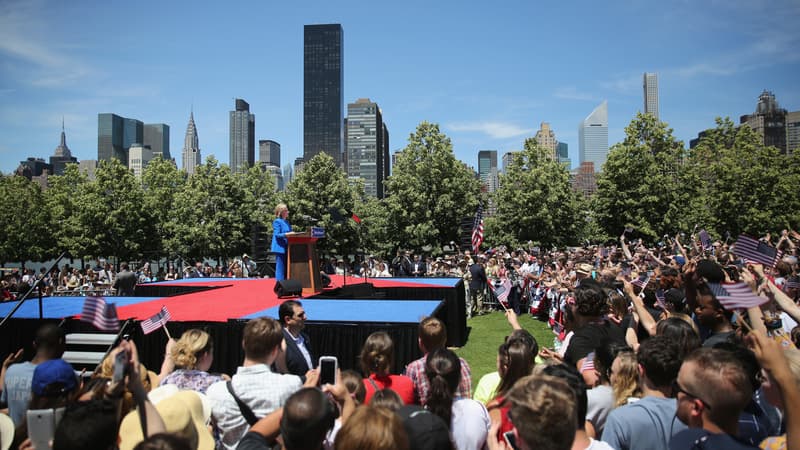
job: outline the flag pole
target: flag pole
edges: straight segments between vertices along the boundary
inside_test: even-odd
[[[172,338],[166,326],[166,323],[163,322],[163,320],[160,322],[162,323],[162,327],[166,334],[169,340],[172,340]]]
[[[164,322],[163,315],[164,314],[160,314],[159,321],[167,336],[169,340],[173,340],[166,326],[166,322]],[[162,311],[159,313],[163,313],[166,307],[162,305]]]

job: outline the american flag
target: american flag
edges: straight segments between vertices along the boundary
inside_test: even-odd
[[[708,283],[709,288],[722,306],[727,310],[740,309],[744,309],[752,307],[756,307],[768,301],[768,299],[754,294],[748,284],[743,282],[737,283]]]
[[[107,304],[104,298],[100,297],[87,297],[84,303],[80,320],[84,322],[89,322],[98,329],[104,331],[119,331],[120,327],[115,304]]]
[[[735,243],[733,253],[742,258],[748,261],[761,264],[770,267],[774,267],[777,262],[783,257],[783,253],[765,242],[757,240],[749,236],[741,234]]]
[[[657,289],[655,293],[656,300],[659,307],[665,310],[667,309],[665,301],[665,294],[663,290],[661,289]]]
[[[585,358],[581,366],[580,370],[581,374],[582,372],[591,371],[595,370],[594,361],[595,352],[590,352]]]
[[[796,277],[791,277],[786,280],[783,286],[783,290],[785,291],[790,289],[794,289],[795,290],[800,289],[800,280]]]
[[[703,249],[710,249],[712,246],[712,241],[710,236],[708,232],[704,229],[703,229],[699,232],[699,236]]]
[[[643,289],[647,286],[651,278],[647,275],[642,275],[637,278],[631,281],[631,285],[632,284],[639,287]]]
[[[473,253],[477,253],[484,239],[484,233],[483,212],[482,205],[479,205],[476,213],[473,225],[472,238],[472,247]]]
[[[499,302],[506,302],[512,287],[511,280],[505,279],[500,285],[496,286],[490,283],[492,289]]]
[[[141,326],[144,334],[148,334],[162,327],[171,317],[170,313],[164,305],[158,313],[151,317],[142,321]]]

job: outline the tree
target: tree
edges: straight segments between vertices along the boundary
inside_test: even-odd
[[[142,185],[129,169],[116,159],[101,161],[96,172],[96,179],[87,184],[86,195],[80,196],[81,204],[78,212],[83,232],[94,240],[96,247],[88,249],[81,257],[91,256],[96,257],[107,254],[117,256],[121,261],[139,259],[156,233],[152,217],[144,207]]]
[[[91,254],[100,254],[100,249],[95,239],[87,233],[83,226],[81,214],[89,182],[85,174],[80,172],[77,164],[67,164],[64,173],[58,176],[52,176],[48,178],[49,187],[44,193],[45,204],[51,216],[48,234],[51,238],[51,255],[58,255],[65,251],[74,257],[80,257]]]
[[[319,241],[318,247],[321,252],[337,255],[355,254],[359,245],[358,226],[346,215],[346,211],[352,211],[358,199],[364,196],[363,184],[358,180],[351,184],[343,171],[336,166],[331,156],[325,153],[319,153],[304,164],[303,168],[289,184],[285,194],[285,200],[291,210],[290,219],[294,229],[302,229],[319,224],[326,229],[326,238]],[[304,215],[311,219],[303,219]]]
[[[579,214],[581,204],[579,196],[571,188],[568,171],[564,166],[548,154],[548,150],[538,145],[534,138],[525,140],[523,151],[513,155],[511,162],[500,178],[500,188],[491,196],[497,211],[494,216],[486,220],[486,242],[491,245],[516,245],[530,241],[546,245],[562,245],[579,242],[583,219]]]
[[[22,176],[12,175],[5,176],[0,174],[0,237],[0,263],[11,261],[23,263],[27,260],[43,260],[48,252],[48,233],[49,211],[45,204],[44,197],[39,185]]]
[[[142,179],[143,196],[142,201],[145,209],[150,215],[155,232],[148,242],[147,250],[158,255],[163,255],[166,251],[165,242],[168,232],[168,225],[175,206],[175,196],[182,188],[186,181],[185,174],[178,170],[173,161],[163,159],[159,156],[150,161],[143,172]]]
[[[226,257],[239,254],[246,250],[250,228],[247,218],[243,216],[240,208],[245,200],[243,184],[235,179],[227,165],[220,165],[213,156],[209,156],[204,164],[198,166],[196,171],[176,194],[173,214],[168,224],[168,238],[165,243],[168,251],[183,258],[198,259],[205,257]]]
[[[386,203],[374,197],[368,196],[361,202],[356,207],[355,211],[362,221],[359,227],[361,242],[360,246],[365,254],[380,255],[390,255],[393,249],[389,213]]]
[[[656,241],[662,234],[675,232],[688,227],[686,209],[692,196],[691,185],[685,182],[685,175],[682,165],[684,158],[683,143],[674,138],[671,129],[651,115],[639,113],[626,129],[626,139],[611,148],[598,180],[598,188],[593,204],[594,213],[600,226],[611,236],[618,236],[626,226],[633,225],[641,235]]]
[[[764,146],[762,137],[747,126],[736,127],[730,119],[718,119],[716,128],[711,130],[690,153],[686,169],[692,181],[698,188],[698,195],[694,198],[690,209],[696,224],[720,235],[728,232],[734,237],[743,232],[759,235],[769,231],[778,231],[784,227],[798,227],[800,203],[796,194],[796,188],[800,179],[800,160],[797,155],[788,156],[780,154],[779,149]]]
[[[241,205],[242,215],[249,224],[255,224],[264,226],[268,224],[273,220],[275,203],[276,183],[274,177],[264,170],[258,167],[251,167],[248,171],[243,174],[235,174],[236,178],[242,185],[244,200]]]
[[[480,183],[472,171],[455,158],[450,139],[440,131],[437,124],[422,122],[410,136],[408,144],[397,158],[392,174],[385,182],[385,189],[388,194],[386,201],[393,246],[418,249],[429,246],[436,249],[451,241],[459,241],[459,226],[462,217],[474,215],[478,204]]]

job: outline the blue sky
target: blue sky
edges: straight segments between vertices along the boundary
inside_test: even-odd
[[[623,139],[625,127],[642,107],[642,72],[658,72],[662,120],[674,128],[676,137],[688,143],[701,130],[712,127],[716,116],[729,116],[738,123],[738,116],[753,112],[762,89],[772,90],[783,108],[800,111],[800,0],[759,2],[735,0],[660,1],[478,2],[469,1],[339,2],[322,1],[282,2],[269,1],[201,2],[0,0],[0,172],[9,173],[27,156],[49,157],[57,145],[64,116],[68,145],[78,159],[97,159],[97,113],[107,112],[171,126],[171,152],[178,164],[189,114],[193,107],[203,158],[212,153],[222,162],[228,162],[228,115],[237,96],[249,102],[256,117],[256,138],[281,142],[283,165],[302,155],[303,24],[341,23],[344,30],[344,104],[366,96],[380,105],[389,129],[391,151],[403,148],[419,121],[434,121],[451,138],[457,158],[477,167],[477,151],[492,148],[500,153],[520,149],[525,138],[534,135],[541,122],[549,122],[559,140],[568,143],[573,164],[577,164],[577,126],[602,100],[608,100],[610,145]]]

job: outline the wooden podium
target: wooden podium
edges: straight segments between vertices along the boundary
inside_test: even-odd
[[[317,229],[313,229],[305,232],[296,232],[286,233],[287,243],[287,258],[286,279],[294,280],[301,283],[303,296],[315,294],[321,292],[323,287],[319,269],[319,262],[316,247],[316,243],[319,238]]]

